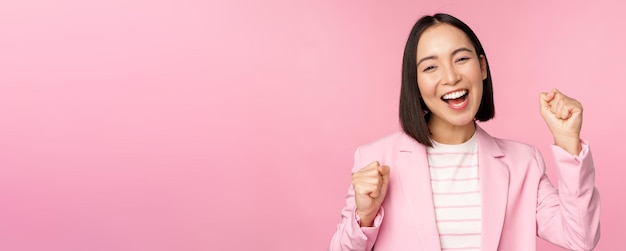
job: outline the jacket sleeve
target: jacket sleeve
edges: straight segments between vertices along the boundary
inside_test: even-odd
[[[368,251],[372,250],[378,234],[380,225],[384,215],[384,209],[381,207],[375,219],[372,227],[360,227],[360,220],[357,216],[354,195],[354,190],[352,186],[350,186],[346,198],[346,202],[341,214],[341,223],[337,224],[337,229],[332,238],[329,248],[330,251],[353,251]],[[361,157],[360,149],[356,149],[354,164],[352,171],[354,173],[364,166]]]
[[[600,201],[599,194],[595,186],[595,171],[590,149],[587,141],[582,141],[582,152],[577,156],[572,155],[560,147],[553,145],[552,150],[558,173],[558,190],[553,186],[545,174],[545,164],[540,153],[535,148],[537,164],[543,176],[539,180],[537,207],[537,235],[542,238],[554,244],[570,250],[591,250],[597,245],[600,235]]]

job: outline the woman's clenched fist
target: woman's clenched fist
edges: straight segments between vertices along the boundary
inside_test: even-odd
[[[360,222],[361,227],[371,227],[376,216],[386,195],[389,181],[390,168],[387,166],[381,166],[378,161],[376,161],[367,165],[367,166],[352,174],[352,183],[355,193],[355,201],[357,213],[361,221]]]

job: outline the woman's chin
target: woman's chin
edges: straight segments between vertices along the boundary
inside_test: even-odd
[[[447,123],[453,126],[458,127],[462,127],[466,126],[473,125],[474,121],[474,117],[472,116],[470,117],[469,116],[465,117],[449,118],[447,121]]]

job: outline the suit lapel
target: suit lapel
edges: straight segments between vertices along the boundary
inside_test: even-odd
[[[401,141],[397,167],[401,169],[400,181],[405,195],[413,213],[410,217],[414,220],[423,250],[441,250],[440,240],[437,227],[432,194],[429,166],[425,147],[405,134]],[[501,159],[504,155],[494,138],[476,125],[479,145],[479,172],[482,206],[482,237],[481,250],[497,250],[503,226],[507,203],[509,182],[509,168]]]
[[[429,167],[425,147],[414,140],[405,134],[401,142],[397,160],[397,168],[402,169],[397,173],[402,173],[400,177],[402,189],[409,203],[411,213],[408,217],[414,221],[423,250],[441,250],[440,242],[434,209]]]
[[[479,157],[479,173],[482,204],[482,237],[481,250],[497,250],[502,230],[507,203],[509,182],[509,170],[507,165],[501,159],[504,155],[494,138],[477,126],[477,133],[479,145],[478,155]]]

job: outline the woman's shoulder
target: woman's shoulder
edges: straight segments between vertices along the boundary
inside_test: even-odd
[[[518,140],[496,137],[492,136],[482,129],[479,129],[479,141],[483,141],[478,144],[486,143],[484,144],[490,148],[499,148],[504,155],[514,154],[517,155],[528,155],[526,154],[534,155],[536,152],[536,147],[532,145]]]
[[[502,138],[493,137],[493,138],[501,149],[506,155],[514,153],[521,155],[535,155],[537,150],[535,146],[518,140]]]

